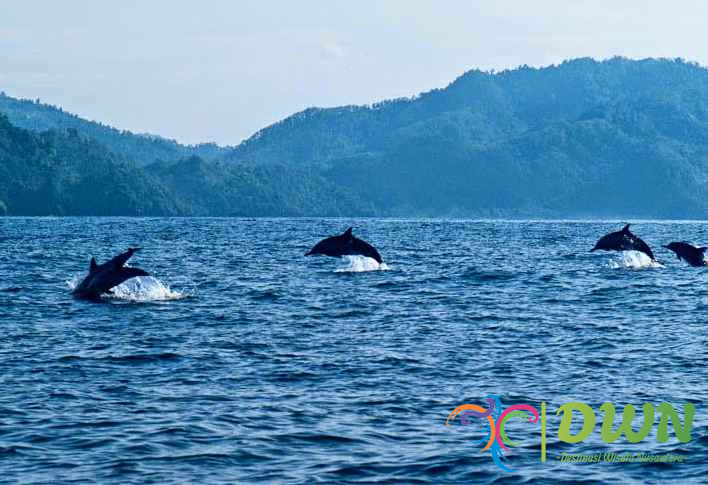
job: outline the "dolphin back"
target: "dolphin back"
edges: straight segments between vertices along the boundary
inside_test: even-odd
[[[383,261],[382,258],[377,249],[365,241],[354,237],[352,243],[352,253],[362,255],[373,259],[377,261],[380,265]]]
[[[320,254],[335,257],[341,257],[347,255],[361,255],[372,258],[380,264],[384,261],[378,251],[371,245],[365,241],[353,236],[351,226],[344,233],[321,240],[305,255],[307,256]]]
[[[644,241],[629,230],[630,225],[626,224],[621,230],[607,234],[599,239],[591,251],[599,250],[612,251],[622,251],[633,250],[643,252],[653,260],[656,260],[650,247]]]
[[[648,255],[652,260],[656,260],[651,249],[640,237],[634,236],[633,247],[632,249],[642,252]]]
[[[664,246],[664,247],[675,253],[678,259],[686,261],[690,265],[696,267],[706,266],[706,262],[704,259],[704,254],[707,248],[705,247],[696,247],[685,242],[672,242]]]
[[[321,254],[334,256],[339,246],[338,241],[338,236],[332,236],[324,239],[315,244],[309,252],[305,254],[306,256],[313,255]]]

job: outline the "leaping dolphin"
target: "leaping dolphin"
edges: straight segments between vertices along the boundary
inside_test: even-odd
[[[316,244],[305,256],[316,255],[324,255],[334,257],[341,257],[347,255],[360,255],[372,258],[381,264],[383,261],[378,251],[372,245],[352,235],[352,227],[349,227],[343,234],[326,238]]]
[[[707,247],[696,247],[690,244],[683,242],[672,242],[663,246],[663,247],[674,252],[679,260],[683,259],[690,265],[696,267],[707,266],[708,262],[705,261],[704,256],[705,251],[708,249]]]
[[[83,298],[97,300],[103,293],[111,293],[111,289],[129,279],[138,276],[149,276],[149,274],[140,268],[124,267],[125,264],[135,252],[139,251],[142,248],[129,248],[126,252],[119,255],[107,262],[100,265],[97,264],[95,258],[91,258],[89,273],[78,286],[74,289],[73,293],[77,296]]]
[[[654,261],[656,260],[649,246],[644,241],[629,230],[630,224],[626,224],[622,230],[610,233],[599,239],[591,251],[599,250],[612,251],[619,251],[634,250],[644,253]]]

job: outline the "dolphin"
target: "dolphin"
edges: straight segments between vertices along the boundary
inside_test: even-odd
[[[644,253],[654,261],[656,260],[649,246],[644,241],[629,230],[630,224],[626,224],[622,230],[610,233],[599,239],[591,251],[599,250],[612,251],[619,251],[634,250]]]
[[[316,255],[324,255],[334,257],[341,257],[347,255],[361,255],[372,258],[381,264],[383,261],[378,251],[370,244],[352,235],[352,227],[349,227],[343,234],[326,238],[317,243],[305,256]]]
[[[140,268],[126,267],[124,265],[132,256],[136,252],[142,248],[129,248],[126,252],[119,255],[107,262],[100,265],[97,264],[95,258],[91,258],[89,273],[78,286],[74,289],[73,293],[77,296],[81,298],[96,300],[104,293],[111,293],[111,289],[116,286],[131,278],[139,276],[149,276],[149,274]]]
[[[679,260],[684,259],[690,266],[699,267],[708,265],[704,258],[704,254],[708,247],[696,247],[690,244],[683,242],[672,242],[663,246],[663,247],[674,252]]]

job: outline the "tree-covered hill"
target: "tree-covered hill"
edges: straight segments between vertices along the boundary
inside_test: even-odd
[[[12,215],[172,215],[180,213],[174,198],[162,184],[144,173],[131,162],[113,154],[94,141],[83,137],[73,130],[65,132],[50,131],[38,134],[11,125],[6,117],[0,114],[0,212]]]
[[[602,62],[582,58],[542,69],[524,67],[499,73],[470,71],[443,89],[430,91],[415,98],[396,100],[367,107],[306,110],[259,132],[230,153],[228,159],[236,163],[263,166],[271,163],[320,167],[327,177],[372,202],[378,213],[392,215],[432,215],[550,217],[571,216],[708,217],[708,69],[678,60],[631,60],[616,58]]]
[[[587,217],[635,217],[708,218],[708,70],[695,64],[674,60],[616,58],[601,62],[583,58],[540,69],[525,67],[497,73],[470,71],[447,86],[410,98],[363,106],[306,110],[264,129],[232,150],[185,147],[160,139],[143,151],[137,140],[152,140],[79,120],[80,128],[70,132],[71,122],[49,123],[54,115],[63,121],[75,119],[57,109],[0,97],[0,113],[8,104],[18,110],[9,120],[34,130],[30,132],[1,122],[0,137],[0,209],[12,214],[82,213],[91,205],[93,213],[117,213],[146,214],[277,216],[330,216]],[[38,134],[45,127],[55,131]]]
[[[59,107],[41,103],[37,100],[16,99],[0,91],[0,113],[5,114],[13,125],[38,133],[50,130],[64,130],[73,129],[83,136],[94,139],[110,150],[132,160],[140,167],[161,160],[171,160],[192,155],[196,155],[206,158],[213,158],[224,154],[227,150],[212,143],[193,145],[181,145],[175,141],[152,135],[136,134],[84,119],[65,111]]]
[[[705,112],[708,101],[708,70],[693,64],[677,60],[648,59],[639,61],[617,58],[602,62],[584,58],[540,69],[526,67],[495,73],[472,70],[461,76],[444,89],[436,89],[414,97],[382,102],[369,106],[353,106],[326,109],[312,108],[296,114],[260,131],[230,152],[228,158],[235,161],[261,164],[269,162],[303,164],[327,162],[334,159],[365,154],[382,154],[415,140],[446,140],[468,146],[483,146],[561,121],[571,122],[611,105],[641,106],[644,102],[668,104],[687,114],[701,114],[700,123],[706,123]]]
[[[194,156],[171,162],[157,162],[145,168],[107,150],[104,146],[72,129],[37,133],[13,126],[5,116],[0,113],[0,215],[25,215],[34,216],[57,215],[155,216],[176,215],[247,216],[297,216],[315,214],[326,216],[359,215],[373,215],[373,208],[343,187],[336,185],[314,170],[282,166],[250,167],[210,162]]]
[[[313,169],[279,165],[251,166],[209,162],[195,156],[173,162],[159,162],[147,167],[146,171],[158,179],[178,198],[188,214],[210,216],[301,216],[316,215],[321,216],[374,215],[374,206],[354,194],[344,185],[337,185]]]

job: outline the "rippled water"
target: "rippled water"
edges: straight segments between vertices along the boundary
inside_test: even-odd
[[[632,228],[654,248],[664,266],[653,267],[637,256],[587,252],[599,236],[622,226],[617,222],[538,222],[401,220],[231,219],[5,219],[0,219],[0,323],[2,327],[0,417],[0,480],[33,482],[92,481],[124,483],[171,482],[367,482],[436,483],[516,481],[525,482],[588,482],[700,481],[708,471],[706,356],[707,270],[688,267],[659,246],[675,239],[708,244],[708,223],[642,222]],[[502,405],[548,403],[548,461],[541,463],[539,425],[515,422],[506,431],[523,445],[506,454],[514,474],[499,469],[475,441],[484,437],[470,426],[444,425],[452,409],[463,403],[483,404],[488,394],[500,395]],[[634,428],[639,429],[642,403],[672,402],[683,418],[683,403],[696,404],[691,443],[657,443],[656,427],[645,441],[631,445],[624,437],[610,445],[600,441],[601,404],[607,401],[639,408]],[[101,262],[132,245],[144,247],[130,262],[154,274],[154,279],[136,280],[102,304],[74,300],[68,287],[87,270],[91,255]],[[302,257],[318,239],[348,227],[379,248],[388,266],[383,270],[370,260]],[[595,434],[578,445],[559,443],[557,407],[571,400],[589,403],[599,416]],[[561,463],[556,457],[563,453],[643,452],[684,454],[684,463],[667,465]]]

